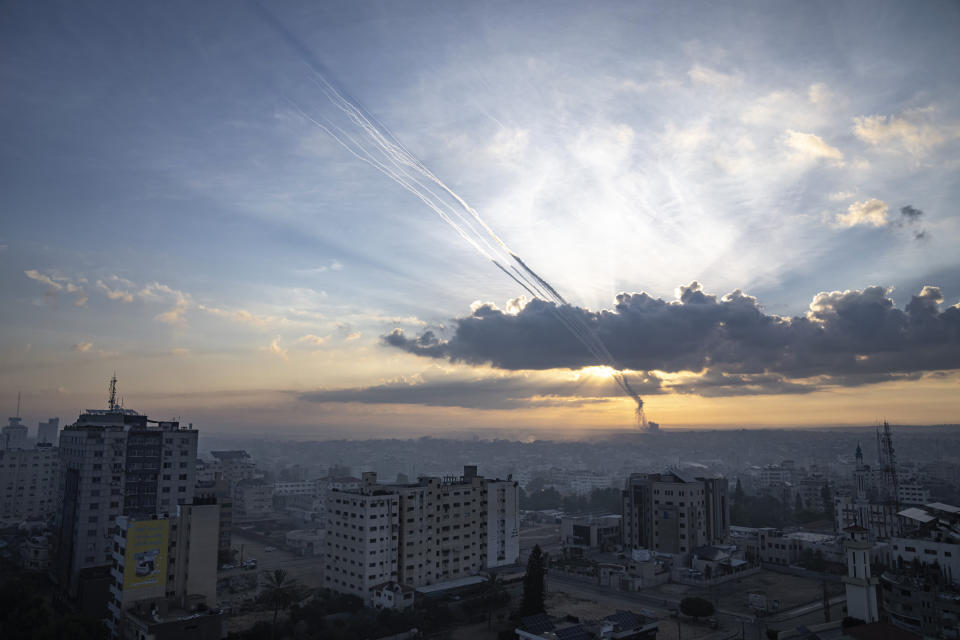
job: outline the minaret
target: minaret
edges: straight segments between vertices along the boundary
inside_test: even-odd
[[[846,553],[848,574],[843,579],[845,586],[847,602],[847,612],[848,616],[862,620],[867,623],[878,621],[877,598],[877,578],[871,576],[870,553],[872,546],[867,529],[860,526],[854,525],[844,529],[844,546]]]
[[[856,451],[856,465],[854,473],[856,485],[856,496],[857,500],[865,500],[867,496],[866,475],[867,469],[863,461],[863,453],[859,442]]]

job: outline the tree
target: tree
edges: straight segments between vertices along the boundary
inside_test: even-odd
[[[530,554],[523,582],[523,591],[520,610],[520,616],[527,616],[544,612],[546,563],[544,555],[538,544],[534,546]]]
[[[695,620],[700,617],[706,617],[712,615],[715,610],[714,604],[705,598],[695,597],[688,597],[681,600],[680,605],[680,611],[685,615],[693,617]]]
[[[303,587],[296,579],[288,577],[288,572],[283,569],[275,569],[271,571],[264,571],[264,600],[272,606],[274,610],[271,631],[271,640],[276,637],[278,615],[281,609],[286,609],[302,595]]]

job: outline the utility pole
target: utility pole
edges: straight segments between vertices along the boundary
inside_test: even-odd
[[[825,622],[831,622],[830,601],[826,579],[824,577],[822,580],[822,592],[823,602],[824,618]]]

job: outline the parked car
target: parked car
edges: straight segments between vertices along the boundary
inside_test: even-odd
[[[276,547],[270,546],[268,546],[264,548],[264,552],[271,552],[276,551]]]

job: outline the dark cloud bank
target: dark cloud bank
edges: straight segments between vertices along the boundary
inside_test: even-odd
[[[639,371],[698,372],[706,369],[725,374],[777,374],[794,379],[828,375],[854,385],[888,375],[960,368],[960,309],[954,306],[941,311],[942,296],[938,287],[926,287],[902,309],[897,309],[884,288],[875,286],[859,291],[820,293],[814,298],[807,317],[784,318],[766,314],[754,299],[737,290],[721,298],[706,293],[697,282],[681,289],[680,299],[668,302],[643,293],[618,295],[615,308],[596,312],[573,307],[597,332],[622,367]],[[399,328],[383,338],[388,345],[422,356],[476,365],[487,364],[506,370],[577,368],[598,364],[558,320],[552,303],[534,300],[514,316],[486,304],[468,316],[456,320],[453,337],[441,341],[431,330],[410,339]]]
[[[721,298],[704,292],[697,282],[680,289],[680,299],[668,302],[643,293],[619,295],[614,308],[597,312],[572,307],[599,334],[621,366],[636,371],[690,372],[699,374],[667,383],[651,373],[630,374],[630,383],[642,395],[678,393],[706,396],[732,396],[810,393],[830,386],[852,387],[894,380],[910,380],[960,368],[960,308],[953,306],[941,311],[943,298],[939,288],[927,286],[902,309],[898,309],[882,287],[817,294],[807,315],[789,318],[765,314],[756,299],[737,290]],[[382,338],[386,344],[420,356],[473,365],[489,365],[507,372],[503,376],[468,379],[435,372],[422,378],[354,389],[322,390],[300,396],[307,401],[400,404],[496,409],[557,405],[571,406],[602,402],[621,395],[613,382],[587,377],[574,381],[554,381],[516,371],[578,368],[599,364],[558,320],[552,303],[534,300],[513,315],[486,304],[468,316],[455,320],[453,336],[442,340],[431,330],[410,338],[399,328]]]

